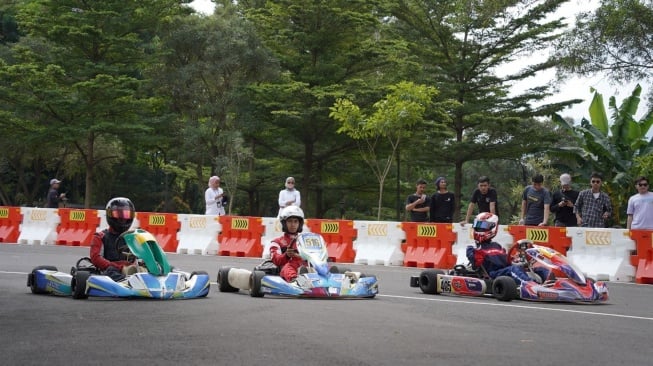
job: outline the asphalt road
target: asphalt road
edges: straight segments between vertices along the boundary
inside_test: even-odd
[[[652,365],[653,355],[650,339],[653,334],[653,286],[610,282],[610,302],[602,305],[548,304],[517,301],[502,303],[490,298],[462,298],[427,295],[409,286],[409,277],[421,270],[413,268],[351,265],[352,269],[378,275],[381,293],[372,300],[314,300],[265,298],[251,298],[247,292],[220,293],[213,282],[208,298],[192,300],[147,300],[95,299],[83,300],[31,294],[26,284],[27,273],[37,265],[54,265],[67,273],[77,259],[88,254],[88,248],[0,244],[0,363],[4,365],[109,365],[132,364],[165,365],[438,365],[582,365]],[[259,259],[207,256],[168,255],[170,263],[187,271],[206,270],[214,281],[221,265],[251,269]]]

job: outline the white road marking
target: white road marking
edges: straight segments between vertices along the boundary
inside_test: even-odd
[[[565,312],[572,313],[601,316],[634,319],[653,321],[653,317],[647,317],[618,314],[605,313],[585,311],[567,309],[551,308],[544,307],[513,304],[498,302],[480,302],[463,300],[451,298],[445,298],[439,297],[429,298],[405,296],[381,294],[377,294],[378,297],[384,297],[401,299],[426,301],[445,302],[469,304],[476,305],[493,306],[508,307],[549,311]]]

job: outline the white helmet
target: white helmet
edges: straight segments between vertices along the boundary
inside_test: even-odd
[[[297,232],[302,232],[304,220],[304,214],[302,209],[296,206],[289,206],[282,209],[282,210],[279,216],[279,219],[281,223],[283,232],[286,233],[288,232],[286,221],[288,218],[295,217],[299,219],[299,226]]]

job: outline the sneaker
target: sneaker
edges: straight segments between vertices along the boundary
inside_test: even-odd
[[[130,275],[134,274],[138,272],[138,270],[137,266],[133,265],[128,265],[130,266],[124,266],[122,269],[122,273],[127,276]]]

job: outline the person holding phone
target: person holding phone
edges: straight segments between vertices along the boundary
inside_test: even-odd
[[[571,187],[572,179],[568,173],[564,173],[559,177],[561,186],[560,190],[554,192],[550,209],[555,216],[554,225],[558,227],[573,227],[577,226],[577,220],[574,211],[574,206],[578,197],[579,193]]]
[[[426,195],[425,192],[427,184],[426,180],[420,178],[416,183],[416,192],[408,196],[406,202],[405,210],[410,213],[410,222],[428,222],[428,213],[430,210],[431,198]]]

